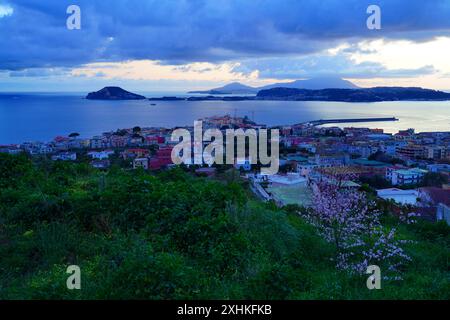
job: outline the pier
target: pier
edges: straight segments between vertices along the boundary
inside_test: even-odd
[[[309,124],[315,126],[323,125],[325,124],[344,123],[348,123],[369,122],[377,122],[392,121],[396,121],[400,120],[394,117],[386,117],[382,118],[363,118],[343,119],[325,119],[309,121],[300,124]]]

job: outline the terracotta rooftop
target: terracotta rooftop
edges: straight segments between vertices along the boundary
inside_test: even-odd
[[[426,192],[434,203],[442,203],[446,205],[450,206],[450,190],[443,189],[436,187],[425,187],[420,189],[421,192]]]

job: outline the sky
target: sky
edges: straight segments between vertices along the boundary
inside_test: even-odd
[[[118,85],[126,89],[143,92],[182,91],[211,88],[236,81],[255,87],[272,83],[327,76],[341,77],[363,87],[380,86],[417,86],[450,91],[450,0],[255,0],[44,0],[0,0],[0,92],[27,91],[93,91],[107,85]],[[365,22],[372,15],[366,11],[370,5],[377,5],[381,11],[381,29],[370,30]],[[66,11],[71,4],[80,7],[81,29],[67,29],[66,21],[72,15]]]

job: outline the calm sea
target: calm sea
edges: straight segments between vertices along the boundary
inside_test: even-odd
[[[366,126],[384,129],[388,132],[396,132],[400,129],[415,128],[417,132],[428,131],[450,131],[450,101],[428,102],[391,102],[369,103],[311,102],[258,101],[225,102],[221,101],[208,102],[168,101],[155,102],[155,107],[148,101],[95,101],[83,99],[84,94],[12,94],[0,93],[0,144],[19,143],[27,141],[49,141],[58,135],[67,135],[73,132],[78,132],[84,137],[89,137],[108,131],[136,126],[154,126],[173,127],[179,125],[192,125],[194,120],[208,116],[229,114],[253,118],[256,122],[270,125],[293,124],[311,120],[338,118],[379,117],[398,117],[400,121],[388,122],[341,124],[341,126]],[[161,96],[162,93],[147,93],[146,96]]]

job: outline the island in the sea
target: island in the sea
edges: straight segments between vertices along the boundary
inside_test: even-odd
[[[98,91],[89,93],[86,97],[86,99],[95,100],[142,100],[147,98],[145,97],[125,90],[119,87],[109,86]]]
[[[224,101],[262,100],[299,101],[326,101],[349,102],[370,102],[393,101],[439,101],[450,100],[450,93],[417,87],[382,87],[349,89],[324,89],[316,90],[292,88],[280,87],[261,90],[254,96],[196,96],[184,98],[173,97],[151,98],[152,101],[178,100],[197,101],[213,101],[217,100]]]

